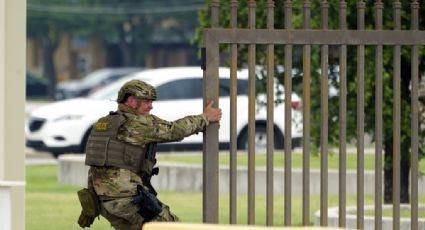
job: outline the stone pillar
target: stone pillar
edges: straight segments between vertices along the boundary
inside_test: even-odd
[[[0,212],[0,216],[9,216],[10,220],[10,226],[5,226],[0,223],[0,229],[7,228],[21,230],[25,229],[25,189],[24,185],[25,175],[24,156],[25,158],[24,127],[25,113],[24,109],[25,103],[25,72],[26,24],[26,0],[0,0],[0,178],[2,193],[2,199],[9,199],[9,203],[3,200]]]

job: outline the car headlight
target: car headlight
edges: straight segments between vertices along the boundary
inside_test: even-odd
[[[57,118],[52,121],[56,122],[70,120],[77,120],[82,118],[84,116],[82,115],[74,115],[68,114],[70,115],[65,115]]]

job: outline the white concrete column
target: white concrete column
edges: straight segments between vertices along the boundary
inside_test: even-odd
[[[0,181],[0,221],[1,225],[0,226],[0,230],[12,230],[12,214],[11,216],[12,210],[12,206],[11,202],[12,198],[11,193],[12,195],[12,188],[21,187],[25,185],[25,183],[21,181]]]
[[[6,187],[0,186],[0,222],[2,223],[0,227],[1,230],[11,230],[11,199],[10,188]]]
[[[2,220],[0,224],[3,228],[5,222],[10,224],[7,229],[21,230],[25,229],[25,190],[24,186],[25,174],[25,167],[24,163],[25,153],[24,131],[25,81],[25,76],[26,22],[26,0],[0,0],[0,180],[4,186],[0,186],[2,191],[1,204],[0,209]],[[2,219],[8,217],[9,221]]]

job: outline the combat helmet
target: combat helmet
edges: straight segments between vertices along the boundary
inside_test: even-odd
[[[141,99],[156,100],[157,97],[155,88],[151,85],[145,82],[138,80],[131,80],[124,84],[120,89],[118,93],[117,103],[123,103],[128,96],[131,95]]]

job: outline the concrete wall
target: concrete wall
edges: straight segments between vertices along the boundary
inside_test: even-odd
[[[346,228],[351,229],[356,229],[357,225],[357,208],[352,206],[346,208]],[[364,217],[364,230],[375,230],[375,219],[373,215],[375,208],[374,206],[364,206],[365,213],[370,213]],[[328,210],[328,226],[333,227],[339,227],[339,212],[337,207],[333,207]],[[383,215],[382,220],[382,229],[393,229],[393,217]],[[410,217],[401,217],[400,220],[400,230],[408,230],[412,229],[411,224]],[[425,218],[418,218],[418,229],[423,230],[425,229]],[[316,211],[314,219],[315,219],[315,226],[320,226],[320,211]],[[383,205],[382,209],[384,213],[389,212],[391,213],[393,209],[393,205]],[[410,212],[410,205],[402,204],[400,206],[401,211],[406,210],[406,212]],[[418,210],[419,213],[423,213],[425,210],[425,205],[419,205]]]
[[[24,160],[24,129],[25,79],[25,72],[26,22],[26,0],[0,0],[0,187],[4,198],[10,201],[10,210],[4,206],[6,201],[2,202],[2,206],[0,216],[4,217],[8,214],[10,221],[10,226],[5,226],[4,223],[0,223],[0,229],[12,229],[17,230],[25,228],[25,189],[23,186],[25,177]]]
[[[159,162],[160,173],[152,178],[152,183],[158,191],[200,192],[202,192],[202,167],[197,165],[186,165],[167,162]],[[59,157],[59,172],[58,179],[60,183],[72,185],[82,186],[86,185],[88,167],[84,165],[84,155],[64,155]],[[265,168],[258,168],[256,171],[256,193],[261,194],[266,194],[266,172]],[[247,172],[246,168],[238,167],[237,188],[239,194],[247,194]],[[302,170],[293,170],[292,175],[292,193],[297,196],[302,194]],[[229,169],[225,167],[221,167],[219,173],[219,191],[224,193],[229,192]],[[284,169],[275,169],[274,180],[274,190],[275,194],[284,194]],[[320,195],[320,170],[312,170],[310,174],[310,194]],[[329,170],[329,176],[328,181],[330,182],[328,189],[329,194],[338,194],[338,172],[334,170]],[[357,180],[355,171],[349,171],[347,174],[347,194],[351,195],[355,195],[357,190],[356,187]],[[375,181],[373,172],[365,172],[365,195],[374,195]],[[425,195],[425,175],[419,180],[419,194]]]

